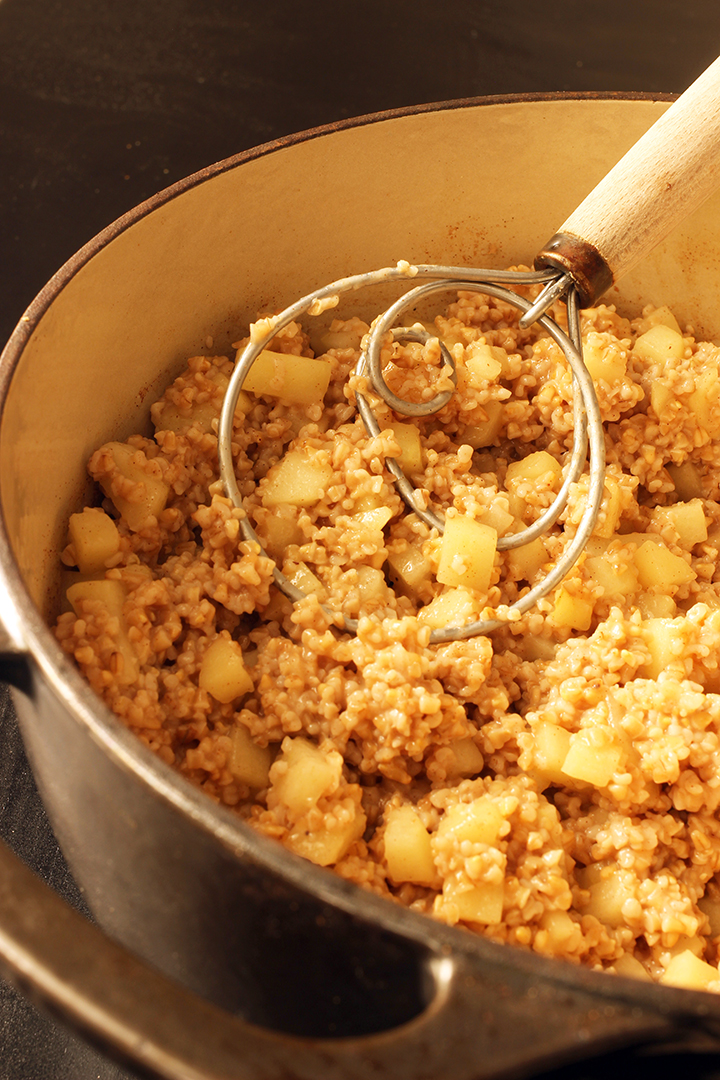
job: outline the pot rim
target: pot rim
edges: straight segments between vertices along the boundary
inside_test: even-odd
[[[34,679],[40,674],[93,740],[121,767],[149,785],[154,793],[233,853],[255,861],[318,900],[365,919],[440,956],[450,953],[483,956],[557,985],[583,986],[598,996],[635,1006],[642,1003],[673,1015],[720,1016],[720,1004],[704,993],[616,978],[518,948],[507,948],[480,935],[468,933],[391,903],[290,852],[275,841],[256,832],[228,808],[218,805],[149,750],[98,698],[60,648],[25,586],[8,538],[4,510],[0,504],[0,673],[22,692],[31,692]],[[280,150],[335,133],[413,115],[500,105],[584,101],[673,102],[677,94],[585,91],[512,94],[465,98],[391,109],[332,122],[273,140],[209,165],[167,187],[119,217],[72,255],[44,286],[24,312],[0,356],[0,425],[12,379],[25,347],[55,299],[85,265],[118,236],[163,205],[223,173]]]

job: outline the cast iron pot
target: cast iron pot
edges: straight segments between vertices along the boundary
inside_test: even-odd
[[[649,98],[562,96],[456,102],[364,118],[282,140],[213,166],[155,197],[110,227],[65,266],[30,306],[4,352],[1,364],[0,478],[3,675],[11,682],[27,751],[56,835],[102,931],[72,911],[3,849],[0,853],[0,958],[16,984],[108,1047],[164,1078],[472,1080],[530,1071],[618,1046],[649,1044],[704,1050],[720,1046],[720,998],[598,974],[443,926],[355,888],[254,833],[158,761],[106,711],[58,647],[47,625],[57,605],[58,560],[68,518],[86,494],[85,461],[98,444],[144,428],[150,405],[191,354],[225,349],[259,311],[278,309],[319,284],[399,260],[502,267],[531,259],[583,196],[667,106]],[[714,197],[608,297],[626,310],[667,302],[704,337],[720,336],[720,199]],[[374,295],[357,294],[355,308],[371,318],[381,301]]]

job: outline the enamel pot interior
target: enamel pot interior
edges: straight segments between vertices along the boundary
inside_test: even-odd
[[[2,372],[5,393],[0,431],[0,490],[7,545],[2,571],[8,601],[3,615],[12,648],[34,658],[17,705],[34,771],[60,842],[98,920],[111,934],[193,989],[270,1027],[294,1031],[291,1021],[269,1017],[216,974],[228,960],[228,935],[204,931],[199,910],[211,904],[213,876],[233,882],[248,903],[248,888],[267,905],[262,875],[272,877],[280,915],[311,893],[329,927],[337,917],[337,942],[346,941],[360,914],[379,934],[392,937],[387,966],[424,966],[396,942],[425,940],[444,954],[466,950],[526,974],[594,994],[597,984],[628,984],[483,943],[463,944],[470,935],[437,927],[349,886],[258,839],[153,759],[106,714],[61,654],[45,624],[58,608],[58,561],[69,514],[78,509],[87,490],[85,464],[91,451],[106,440],[147,429],[150,405],[192,354],[225,352],[258,313],[272,311],[337,278],[405,260],[502,268],[531,260],[569,213],[667,105],[650,99],[555,98],[463,102],[368,118],[281,141],[219,164],[161,194],[111,227],[65,266],[31,306],[5,351]],[[720,197],[713,197],[605,299],[630,313],[648,302],[667,303],[704,338],[720,338]],[[334,313],[374,317],[384,299],[371,291],[351,295]],[[177,924],[194,926],[204,942],[202,959],[184,957],[181,934],[166,929],[178,904]],[[409,991],[383,1026],[408,1021],[423,1006],[422,993]],[[665,1002],[699,997],[653,987]],[[489,1071],[520,1066],[511,1054]],[[636,987],[622,990],[639,1008]],[[253,980],[241,964],[235,981]],[[249,931],[234,944],[251,949]],[[542,1052],[549,1061],[558,1047],[553,1043]],[[105,820],[111,790],[115,812]],[[356,948],[369,947],[361,933]]]

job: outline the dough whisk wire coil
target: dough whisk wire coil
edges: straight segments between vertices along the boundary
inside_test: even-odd
[[[411,266],[401,265],[342,279],[307,295],[271,319],[265,333],[249,343],[241,355],[227,389],[218,430],[220,471],[226,495],[237,508],[243,505],[234,472],[231,448],[232,419],[240,390],[255,359],[277,332],[305,313],[323,310],[323,304],[334,303],[342,293],[369,285],[419,277],[431,279],[408,290],[375,321],[356,369],[358,375],[366,374],[375,392],[398,414],[412,417],[433,415],[447,404],[454,391],[446,391],[423,403],[408,402],[396,396],[384,381],[380,359],[381,345],[389,331],[395,340],[427,341],[435,336],[419,327],[394,327],[399,315],[426,296],[450,289],[474,290],[504,300],[527,315],[537,307],[507,287],[511,285],[545,284],[539,301],[547,306],[555,299],[558,281],[567,289],[568,277],[555,271],[501,271],[433,265]],[[517,533],[497,538],[498,551],[520,547],[542,535],[555,523],[566,505],[571,485],[577,481],[584,468],[589,445],[589,495],[578,529],[552,570],[509,608],[507,616],[479,620],[463,625],[431,630],[430,642],[439,643],[485,634],[521,617],[564,578],[580,556],[595,525],[603,498],[605,450],[601,418],[593,383],[582,359],[577,291],[571,284],[567,296],[569,334],[542,312],[537,320],[563,351],[573,372],[573,446],[562,485],[550,507],[530,526]],[[432,509],[425,506],[397,460],[389,457],[385,462],[407,507],[429,526],[443,533],[444,520]],[[357,409],[370,436],[379,436],[381,429],[366,397],[356,392]],[[274,582],[295,603],[307,595],[290,582],[275,566]],[[247,515],[240,523],[244,538],[259,545],[261,553],[267,554]],[[456,383],[454,359],[441,342],[442,356]],[[344,629],[351,634],[357,632],[357,620],[341,615]]]

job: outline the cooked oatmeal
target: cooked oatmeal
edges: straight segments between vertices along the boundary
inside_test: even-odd
[[[602,510],[588,547],[562,584],[528,613],[492,634],[438,645],[429,643],[432,628],[470,622],[507,608],[546,574],[574,533],[586,504],[587,478],[573,485],[566,509],[547,535],[520,549],[496,552],[496,538],[523,528],[554,500],[573,441],[572,378],[562,351],[538,327],[519,330],[515,308],[476,292],[460,292],[434,326],[458,365],[458,392],[439,414],[414,423],[393,414],[353,371],[367,327],[360,319],[335,320],[314,353],[306,329],[294,322],[276,334],[238,397],[232,451],[245,509],[234,508],[223,492],[217,464],[217,420],[233,363],[225,356],[195,356],[151,411],[154,434],[100,446],[87,465],[98,491],[97,505],[71,517],[64,558],[68,608],[57,620],[56,635],[101,698],[155,752],[205,792],[293,851],[390,900],[492,938],[602,970],[718,992],[720,949],[720,666],[720,347],[697,341],[666,307],[648,308],[633,321],[602,305],[581,314],[585,355],[596,386],[606,434],[607,469]],[[438,343],[386,344],[384,374],[395,393],[412,400],[430,397],[446,378]],[[406,509],[384,464],[398,457],[418,490],[452,522],[443,537]],[[369,438],[352,402],[359,389],[370,397],[383,431]],[[308,595],[294,606],[273,584],[274,565]],[[246,512],[269,556],[264,556],[239,530]],[[359,619],[356,636],[338,630],[332,611]]]

